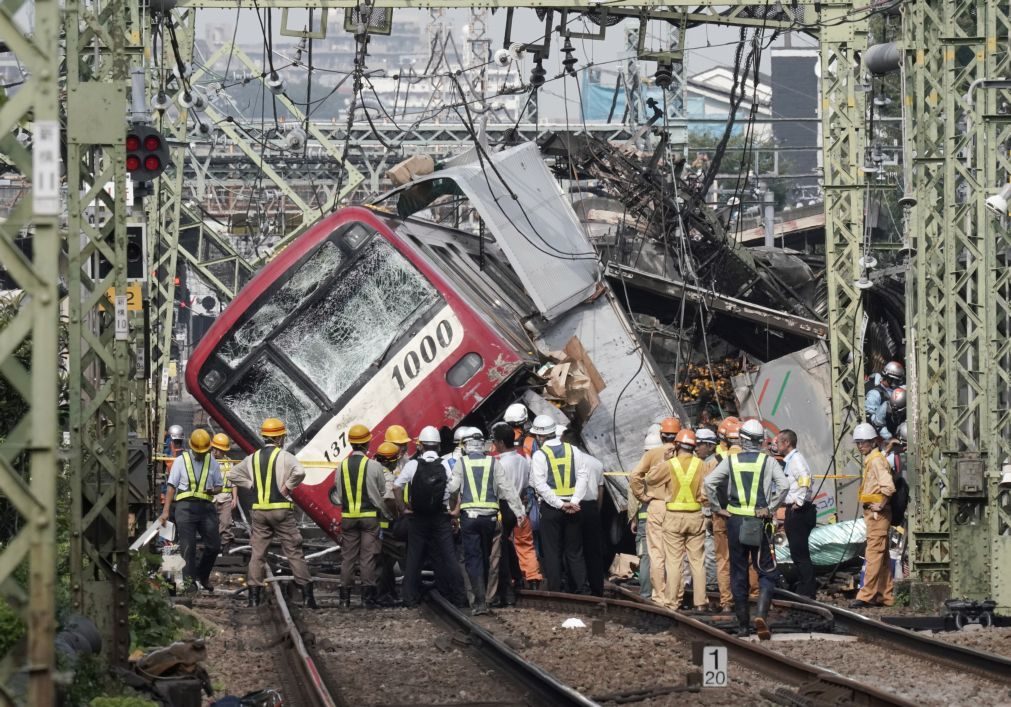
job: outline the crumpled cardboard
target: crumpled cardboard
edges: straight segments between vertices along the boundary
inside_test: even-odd
[[[609,569],[609,574],[612,578],[623,579],[629,579],[633,577],[639,565],[639,558],[633,555],[620,553],[616,554]]]
[[[599,393],[606,385],[590,358],[578,337],[572,336],[562,351],[552,351],[547,354],[548,358],[556,362],[547,375],[546,392],[547,396],[575,409],[577,417],[585,420],[594,411],[599,403]]]

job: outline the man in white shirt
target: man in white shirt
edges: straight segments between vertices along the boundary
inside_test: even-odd
[[[600,517],[600,512],[604,491],[604,472],[603,463],[588,453],[582,453],[587,473],[587,494],[580,502],[580,511],[579,516],[583,532],[583,553],[586,569],[586,575],[590,594],[603,597],[604,571],[604,548]],[[573,441],[565,426],[558,425],[556,437],[572,444]]]
[[[420,433],[418,443],[420,454],[407,463],[395,482],[394,494],[405,499],[408,517],[407,554],[403,587],[403,600],[406,607],[417,606],[421,597],[421,572],[426,557],[432,562],[438,590],[459,608],[468,606],[459,564],[457,563],[453,537],[452,519],[459,516],[460,475],[455,473],[447,461],[440,458],[441,435],[435,427],[427,426]],[[414,483],[423,462],[425,472],[434,464],[441,465],[446,477],[442,501],[437,508],[419,507],[419,492]]]
[[[580,512],[580,501],[590,496],[586,457],[581,451],[557,438],[555,420],[548,415],[538,415],[530,431],[540,446],[531,459],[531,484],[539,499],[541,515],[540,531],[543,555],[543,569],[548,591],[562,591],[563,557],[570,574],[570,589],[581,592],[586,580]]]
[[[511,519],[503,511],[503,538],[509,540],[502,546],[505,550],[504,557],[508,558],[510,552],[514,554],[519,573],[513,578],[517,584],[521,581],[525,582],[527,587],[537,589],[543,580],[534,542],[533,528],[529,518],[525,517],[522,523],[518,523],[515,518]],[[517,450],[515,436],[512,428],[505,425],[498,425],[494,428],[495,450],[498,455],[497,460],[504,475],[509,478],[520,498],[525,499],[530,485],[530,460]],[[509,596],[507,588],[506,604]]]
[[[814,598],[816,593],[815,573],[809,550],[809,535],[816,525],[817,519],[817,510],[812,498],[812,475],[808,462],[797,449],[797,435],[793,430],[785,429],[778,434],[776,441],[778,450],[784,455],[784,472],[790,483],[790,488],[784,503],[786,510],[785,529],[792,559],[797,570],[799,577],[795,590],[799,594]]]

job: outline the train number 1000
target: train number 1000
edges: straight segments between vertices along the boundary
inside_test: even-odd
[[[405,351],[401,360],[394,367],[391,375],[393,380],[397,383],[399,390],[403,391],[407,386],[408,382],[418,377],[422,370],[423,365],[432,363],[437,357],[439,350],[447,349],[453,340],[453,327],[449,320],[442,320],[437,325],[434,337],[429,334],[424,336],[419,340],[412,342],[412,348]]]

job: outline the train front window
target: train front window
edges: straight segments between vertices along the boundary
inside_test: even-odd
[[[343,255],[339,247],[331,241],[325,241],[287,281],[274,293],[239,327],[222,344],[218,354],[230,365],[236,366],[270,335],[285,317],[292,312],[341,266]]]
[[[299,437],[304,430],[321,415],[321,410],[265,353],[261,353],[229,389],[222,399],[223,405],[235,415],[251,430],[257,430],[263,419],[270,417],[279,417],[287,422],[293,439]]]
[[[354,383],[365,370],[384,356],[398,339],[441,298],[438,292],[388,241],[376,238],[362,247],[361,256],[341,271],[325,295],[302,310],[290,320],[274,339],[275,348],[290,359],[327,397],[331,403],[336,402]]]

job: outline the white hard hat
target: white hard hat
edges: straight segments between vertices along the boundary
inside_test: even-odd
[[[454,443],[460,443],[466,437],[468,432],[470,428],[467,426],[460,426],[455,430],[453,438]]]
[[[698,444],[710,443],[711,444],[716,444],[717,440],[716,432],[707,427],[701,427],[696,430],[696,439]]]
[[[659,431],[652,431],[646,435],[644,442],[644,451],[647,451],[653,448],[661,446],[662,442]]]
[[[176,440],[182,440],[184,437],[184,431],[181,425],[173,425],[169,427],[168,432],[171,439]]]
[[[525,405],[521,403],[515,403],[508,406],[505,412],[503,420],[513,425],[520,425],[526,422],[528,418],[528,411]]]
[[[531,434],[539,436],[547,436],[555,434],[556,422],[550,415],[539,415],[534,418],[533,424],[530,430]]]
[[[421,431],[419,435],[418,440],[421,444],[437,445],[441,443],[441,436],[437,428],[433,426],[426,426]]]
[[[465,440],[479,440],[483,442],[485,438],[483,431],[479,428],[475,427],[468,427],[466,433],[463,438]]]
[[[753,440],[761,440],[764,436],[764,428],[761,422],[756,419],[749,419],[743,423],[740,430],[741,434],[748,437]]]
[[[555,428],[555,435],[560,438],[564,435],[568,428],[568,426],[564,424],[557,424]]]
[[[853,436],[854,442],[863,441],[874,441],[880,436],[874,426],[869,423],[864,422],[857,425],[854,430]]]
[[[908,441],[908,431],[907,422],[903,421],[897,428],[896,437],[903,442]]]

